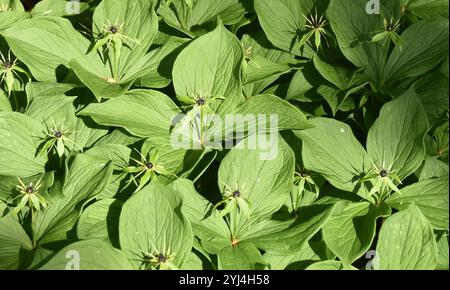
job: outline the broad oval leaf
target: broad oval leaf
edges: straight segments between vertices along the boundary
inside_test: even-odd
[[[239,21],[243,16],[245,12],[243,5],[239,0],[224,0],[220,1],[210,0],[197,0],[193,1],[190,0],[186,1],[166,1],[162,2],[158,12],[167,24],[192,37],[203,34],[210,26],[215,24],[217,19],[226,25],[232,25]]]
[[[399,210],[404,210],[411,204],[415,203],[417,207],[421,210],[424,215],[430,222],[434,229],[448,230],[449,226],[449,186],[448,175],[444,177],[424,180],[412,184],[402,188],[400,193],[395,193],[388,198],[386,202],[393,207]]]
[[[27,116],[23,114],[15,112],[0,112],[0,162],[2,165],[0,168],[0,176],[26,177],[38,174],[44,172],[44,166],[47,160],[42,156],[36,156],[40,139],[43,135],[45,130],[41,124]]]
[[[335,206],[333,205],[310,205],[312,206],[300,207],[298,210],[298,217],[287,227],[280,227],[279,231],[275,231],[271,233],[266,233],[246,239],[245,242],[250,242],[257,246],[258,248],[263,249],[267,252],[283,255],[291,255],[301,250],[314,235],[318,233],[333,213]]]
[[[112,173],[112,163],[96,157],[83,154],[76,156],[71,164],[62,189],[63,197],[53,202],[42,212],[38,212],[36,216],[36,223],[33,229],[35,238],[41,245],[50,242],[67,239],[67,231],[71,230],[79,216],[79,209],[83,202],[93,197],[101,192],[106,187],[110,180]]]
[[[0,217],[0,270],[14,270],[19,267],[21,252],[23,250],[32,250],[33,246],[32,242],[29,238],[25,231],[17,219],[9,215],[4,217]]]
[[[2,33],[15,55],[27,65],[34,77],[39,81],[56,82],[67,70],[70,66],[69,64],[72,59],[80,60],[86,68],[100,75],[104,72],[104,67],[100,61],[95,56],[87,57],[85,55],[91,43],[74,29],[71,23],[66,19],[54,17],[39,17],[23,21],[6,30]]]
[[[278,120],[278,131],[287,130],[298,130],[310,128],[313,126],[308,121],[305,116],[298,108],[286,101],[274,95],[260,95],[252,97],[240,105],[237,109],[237,114],[252,114],[256,116],[263,115],[276,115]],[[258,124],[259,127],[262,124]]]
[[[350,265],[368,251],[372,243],[375,236],[377,218],[390,215],[390,208],[384,203],[377,207],[367,202],[348,203],[340,210],[335,210],[334,215],[327,221],[322,230],[324,239],[328,247],[337,255],[344,265]]]
[[[225,108],[236,106],[241,97],[242,84],[241,81],[241,66],[243,59],[243,50],[239,40],[222,25],[218,25],[216,29],[196,39],[184,49],[178,56],[174,64],[173,71],[173,82],[178,99],[188,97],[196,100],[203,97],[207,101],[215,102],[212,98],[222,97],[227,99],[222,105],[222,112]]]
[[[288,0],[274,0],[270,1],[256,0],[254,5],[258,16],[259,21],[268,38],[273,45],[279,48],[297,55],[303,55],[301,49],[302,45],[300,41],[303,36],[309,31],[305,29],[306,20],[311,14],[318,13],[323,13],[329,1],[314,1],[308,0],[304,1]],[[315,7],[315,12],[313,7]]]
[[[89,239],[101,239],[114,241],[118,241],[118,227],[119,219],[122,203],[115,199],[104,199],[99,201],[98,201],[88,207],[81,215],[77,225],[77,237],[84,240]]]
[[[63,248],[44,265],[40,270],[133,270],[132,266],[123,252],[114,248],[106,242],[101,240],[92,239],[73,243]]]
[[[361,196],[370,200],[366,193],[364,188],[360,186],[359,180],[371,167],[369,158],[366,152],[360,143],[354,136],[350,127],[346,124],[336,120],[325,118],[314,118],[309,121],[315,127],[313,128],[295,132],[303,141],[302,153],[303,161],[306,169],[322,174],[332,185],[341,190],[352,192],[356,192]]]
[[[162,254],[167,258],[172,256],[174,260],[170,261],[176,268],[180,268],[188,257],[192,247],[193,239],[193,235],[191,226],[189,222],[182,213],[182,200],[178,192],[168,187],[162,185],[156,182],[153,182],[124,203],[119,223],[119,235],[121,248],[124,250],[128,258],[132,260],[135,268],[146,268],[150,265],[154,267],[157,265],[141,261],[145,256],[152,255]]]
[[[234,247],[230,245],[222,249],[218,254],[218,270],[260,270],[264,269],[266,263],[263,257],[258,249],[254,245],[250,243],[243,242]]]
[[[179,110],[173,101],[166,95],[157,91],[149,90],[133,90],[120,97],[112,99],[100,104],[91,104],[79,113],[79,115],[90,116],[98,123],[102,125],[115,126],[123,128],[132,134],[141,137],[166,136],[170,133],[170,128],[173,118]]]
[[[251,135],[236,145],[226,156],[222,161],[219,169],[218,178],[218,185],[224,197],[236,190],[240,190],[241,196],[250,204],[251,218],[257,220],[273,213],[281,207],[284,201],[288,196],[290,187],[293,180],[294,168],[294,155],[291,149],[281,136],[276,132],[267,135],[263,134]]]
[[[413,91],[410,90],[403,94],[402,96],[387,103],[382,107],[379,117],[372,126],[369,131],[367,139],[367,151],[373,163],[380,169],[384,169],[395,173],[402,180],[414,172],[421,164],[425,157],[425,149],[424,138],[429,128],[428,121],[425,110]]]
[[[377,254],[373,265],[376,269],[389,270],[432,270],[436,267],[437,251],[437,246],[432,227],[419,208],[415,205],[411,205],[405,210],[399,212],[393,215],[386,220],[381,228],[377,245]]]
[[[387,62],[383,75],[383,79],[386,84],[392,84],[396,81],[409,78],[413,78],[421,75],[436,67],[447,54],[448,48],[448,41],[449,27],[448,20],[440,17],[421,21],[408,27],[401,35],[401,45],[395,47]]]
[[[6,29],[14,25],[22,20],[30,17],[29,13],[26,13],[22,4],[20,0],[2,0],[0,3],[0,36],[3,29]]]

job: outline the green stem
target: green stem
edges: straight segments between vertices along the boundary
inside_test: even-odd
[[[203,137],[204,139],[203,132],[203,107],[200,107],[200,135],[202,147],[203,147],[204,143]]]
[[[37,247],[37,243],[35,235],[35,228],[36,224],[35,213],[34,209],[31,205],[31,224],[32,238],[32,242],[33,248],[35,248]]]
[[[12,91],[13,96],[15,104],[15,111],[19,112],[19,106],[17,98],[16,93],[15,91]]]
[[[113,55],[112,59],[113,63],[112,68],[113,66],[113,76],[114,80],[118,80],[118,64],[117,53],[115,47],[112,50],[112,55]]]

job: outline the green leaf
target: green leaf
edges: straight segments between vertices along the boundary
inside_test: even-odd
[[[3,29],[6,29],[14,25],[24,19],[29,18],[29,14],[24,11],[24,8],[20,0],[0,0],[0,36]]]
[[[118,144],[122,145],[127,146],[131,145],[141,140],[142,140],[142,138],[133,136],[124,130],[122,129],[114,129],[113,131],[108,134],[102,137],[97,143],[95,144],[100,146],[103,145],[107,145],[111,143],[114,144]]]
[[[256,0],[254,4],[258,17],[260,23],[269,40],[275,46],[286,51],[292,52],[297,55],[302,55],[301,46],[300,44],[301,32],[305,33],[305,28],[306,18],[310,13],[314,13],[313,8],[316,3],[310,0],[306,1],[278,0],[269,1]],[[319,7],[323,9],[327,1],[318,1]]]
[[[84,152],[86,155],[90,155],[100,157],[113,162],[114,168],[116,170],[121,170],[124,165],[128,163],[131,153],[131,149],[123,145],[111,143],[105,144],[97,144],[92,148]]]
[[[240,190],[241,196],[250,203],[251,217],[256,220],[260,218],[265,217],[273,213],[281,207],[284,201],[288,198],[289,190],[293,181],[294,163],[294,155],[291,149],[278,133],[273,133],[269,135],[259,134],[250,136],[239,143],[231,150],[221,162],[218,174],[218,186],[222,193],[236,190]],[[257,139],[259,143],[255,143]]]
[[[303,269],[314,261],[319,261],[331,259],[335,258],[334,254],[326,247],[325,243],[321,240],[314,240],[314,236],[308,243],[305,243],[301,249],[295,252],[290,255],[281,255],[270,252],[264,253],[264,257],[269,264],[270,270],[279,270],[290,269],[294,267],[297,269]]]
[[[19,0],[0,0],[0,4],[2,4],[4,8],[5,8],[3,12],[11,10],[14,11],[21,11],[23,12],[25,10],[23,5],[21,1]]]
[[[73,151],[74,150],[80,150],[84,148],[93,146],[101,137],[105,136],[108,132],[108,128],[97,125],[93,121],[88,118],[76,118],[76,126],[70,135],[70,139],[74,141],[67,144],[69,149]]]
[[[433,18],[421,21],[408,27],[401,35],[402,45],[395,47],[387,62],[383,78],[384,83],[388,84],[392,84],[396,81],[408,78],[413,78],[424,74],[438,65],[447,53],[448,49],[448,19],[440,18]],[[417,41],[418,38],[422,41]]]
[[[84,56],[90,44],[89,41],[75,30],[67,19],[52,17],[40,17],[22,21],[16,25],[4,31],[3,35],[16,56],[27,65],[35,79],[46,82],[55,82],[62,77],[61,73],[67,73],[66,70],[70,67],[69,64],[72,59],[77,59],[82,63],[85,69],[94,72],[98,75],[106,74],[106,69],[96,56]]]
[[[383,22],[383,16],[380,14],[367,14],[366,9],[367,1],[359,0],[331,0],[326,15],[330,22],[331,27],[336,36],[339,47],[345,57],[358,67],[367,69],[366,73],[371,76],[374,81],[379,82],[380,76],[378,70],[384,64],[386,55],[379,42],[375,43],[370,42],[373,36],[372,33],[384,27]],[[380,1],[380,8],[384,10],[389,10],[390,2],[396,1]],[[348,7],[353,7],[353,9],[348,9]]]
[[[79,2],[73,3],[72,1],[58,0],[42,0],[36,4],[33,8],[30,13],[31,13],[32,17],[45,16],[71,16],[75,14],[79,14],[85,12],[89,8],[89,4],[85,2]]]
[[[322,230],[324,239],[327,245],[339,258],[344,265],[350,265],[368,251],[372,243],[375,236],[376,222],[379,217],[387,217],[390,213],[390,207],[383,203],[378,208],[367,202],[360,202],[358,203],[349,203],[339,210],[335,210],[334,215],[327,221]]]
[[[448,97],[449,93],[449,87],[448,78],[443,75],[439,73],[440,74],[428,74],[416,81],[413,85],[415,91],[417,96],[421,101],[428,116],[431,125],[437,122],[447,113],[449,105],[449,101]]]
[[[446,177],[450,176],[449,175],[449,166],[448,164],[433,157],[429,157],[425,159],[425,161],[423,167],[420,172],[419,181],[422,181],[433,178]]]
[[[106,102],[98,104],[91,104],[79,113],[80,115],[93,117],[94,121],[102,125],[113,126],[120,127],[137,136],[144,137],[152,137],[156,135],[163,136],[169,135],[172,118],[180,111],[173,101],[166,95],[157,91],[149,90],[133,90],[122,96],[117,98],[111,99]]]
[[[76,75],[93,93],[98,101],[104,99],[115,98],[121,96],[126,92],[127,92],[132,85],[135,79],[127,80],[121,80],[120,82],[116,82],[111,76],[110,78],[111,72],[96,73],[76,59],[74,59],[69,63],[71,69],[73,69]]]
[[[171,36],[165,41],[163,45],[149,52],[146,56],[148,60],[142,72],[141,83],[142,86],[150,88],[163,88],[170,84],[172,80],[172,71],[175,60],[186,44],[188,40],[183,38],[173,37]]]
[[[36,156],[37,148],[40,136],[42,136],[44,129],[39,123],[29,117],[17,112],[0,112],[0,162],[2,165],[0,168],[0,176],[26,177],[38,174],[44,172],[45,158],[41,156]]]
[[[449,11],[449,2],[445,0],[402,0],[402,2],[406,2],[405,5],[405,13],[414,15],[415,17],[422,18],[427,18],[437,16],[439,15],[448,18],[449,14],[448,9]]]
[[[162,2],[158,12],[167,24],[184,33],[191,36],[204,33],[204,32],[210,25],[214,25],[218,19],[225,25],[232,25],[239,21],[243,16],[245,11],[243,5],[237,0],[225,0],[221,1],[201,0],[197,0],[195,1],[190,1],[189,5],[187,1],[168,1]]]
[[[379,168],[394,172],[401,180],[413,173],[421,164],[425,157],[425,150],[424,139],[429,127],[425,110],[413,91],[408,91],[400,97],[387,103],[382,107],[379,117],[372,126],[369,131],[367,139],[367,151],[371,159]]]
[[[63,248],[44,265],[40,270],[129,270],[133,269],[130,263],[123,252],[114,248],[106,242],[101,240],[92,239],[90,240],[80,241],[71,244]]]
[[[412,205],[407,209],[399,212],[393,215],[386,220],[381,228],[377,245],[377,254],[374,263],[375,269],[390,270],[431,270],[435,268],[437,255],[437,247],[435,237],[431,225],[417,206]]]
[[[183,199],[182,212],[191,223],[195,235],[199,237],[210,241],[216,239],[221,241],[226,240],[230,240],[230,234],[228,226],[225,221],[218,212],[209,213],[213,205],[195,190],[194,184],[190,180],[184,179],[177,179],[172,184],[173,188],[182,194]]]
[[[78,217],[79,209],[83,202],[93,197],[101,192],[109,182],[112,174],[112,164],[102,159],[91,156],[81,154],[76,156],[71,164],[62,189],[63,197],[49,205],[47,209],[36,216],[36,225],[34,229],[34,239],[41,244],[66,239],[67,231],[72,229]]]
[[[329,261],[324,261],[316,262],[305,268],[307,269],[304,270],[343,270],[343,266],[341,262],[332,260],[327,260]]]
[[[265,94],[267,95],[260,95],[252,97],[240,105],[236,110],[238,114],[252,114],[256,116],[261,115],[277,115],[278,121],[278,131],[289,130],[298,130],[310,128],[312,127],[307,120],[305,115],[296,107],[288,102],[274,95]],[[258,122],[258,127],[263,125]],[[270,124],[267,124],[265,128],[268,128]]]
[[[323,61],[316,55],[313,59],[314,65],[317,70],[325,79],[333,84],[341,90],[344,90],[350,87],[354,73],[354,72],[343,67],[334,66],[327,63]]]
[[[449,248],[448,233],[444,233],[439,237],[437,241],[438,253],[437,264],[436,269],[443,270],[448,270],[449,268]]]
[[[158,24],[157,17],[153,9],[153,5],[152,1],[140,0],[131,1],[105,0],[100,3],[95,10],[93,17],[93,33],[98,37],[93,48],[94,52],[89,54],[96,56],[97,50],[102,50],[104,45],[109,45],[108,52],[108,66],[109,72],[100,74],[90,69],[76,59],[70,63],[76,74],[91,90],[98,100],[120,96],[126,92],[137,78],[139,78],[148,60],[145,55],[151,44],[158,30]],[[108,30],[111,26],[115,26],[118,30],[116,35],[110,34]]]
[[[320,173],[335,187],[344,191],[355,192],[365,198],[369,198],[366,192],[359,184],[359,179],[367,173],[371,166],[369,158],[363,147],[354,136],[350,127],[346,124],[336,120],[324,118],[314,118],[309,121],[315,127],[294,133],[301,138],[303,142],[302,155],[304,164],[306,169]]]
[[[244,70],[244,74],[246,74],[247,78],[263,77],[266,75],[268,76],[260,80],[249,83],[248,80],[243,87],[244,93],[247,97],[251,97],[260,93],[269,85],[275,81],[282,74],[288,71],[297,62],[294,55],[275,48],[266,37],[266,36],[262,30],[243,35],[241,42],[244,50],[245,58],[249,65],[258,68],[254,73]],[[255,58],[264,60],[262,61],[268,65],[267,67],[271,70],[266,70],[266,66],[261,66],[258,62],[258,66],[256,66],[254,60]]]
[[[18,220],[10,216],[6,216],[4,217],[0,217],[0,270],[13,270],[18,269],[22,252],[22,250],[26,250],[30,251],[33,247],[32,243],[24,230],[18,221]]]
[[[29,103],[35,98],[41,96],[49,96],[62,95],[77,87],[72,84],[61,83],[45,82],[28,82],[25,88],[28,101]]]
[[[122,204],[120,201],[113,199],[105,199],[98,201],[88,207],[81,215],[77,225],[77,237],[84,240],[89,239],[101,239],[114,241],[118,241],[118,230],[119,218]]]
[[[1,89],[0,90],[0,111],[12,111],[12,108],[8,98],[5,92]]]
[[[310,102],[321,101],[322,97],[317,92],[316,90],[328,82],[317,71],[312,63],[306,64],[300,69],[295,73],[289,85],[286,98],[288,100],[297,100],[301,102]]]
[[[246,84],[255,82],[260,81],[273,75],[280,75],[289,72],[291,69],[288,64],[282,64],[274,62],[261,56],[256,55],[249,58],[246,69],[244,79]]]
[[[221,250],[218,254],[218,266],[219,270],[262,270],[266,264],[263,257],[257,248],[251,243],[241,242],[236,247],[230,246],[226,247]]]
[[[449,189],[448,174],[446,177],[436,178],[420,181],[407,186],[401,189],[401,193],[395,193],[388,198],[386,202],[393,207],[399,210],[404,210],[411,204],[416,204],[423,214],[430,222],[433,228],[447,230],[449,229]]]
[[[25,113],[30,117],[43,124],[45,124],[48,129],[55,128],[61,129],[62,125],[65,131],[67,128],[71,131],[75,131],[76,122],[75,111],[73,104],[75,98],[62,95],[42,95],[34,98],[30,105],[27,109]]]
[[[204,152],[200,151],[189,150],[182,148],[174,148],[171,143],[171,139],[167,136],[156,136],[156,135],[145,140],[142,149],[142,153],[146,154],[152,148],[156,148],[158,152],[158,164],[163,166],[165,173],[164,174],[170,181],[177,177],[188,175],[194,168],[197,163],[203,156]]]
[[[124,203],[120,217],[119,226],[119,234],[121,247],[125,252],[128,258],[134,260],[134,267],[139,267],[140,263],[139,260],[143,258],[143,253],[148,253],[155,254],[156,251],[162,252],[170,250],[170,254],[175,255],[173,263],[180,268],[188,257],[192,247],[193,239],[193,235],[190,223],[181,212],[182,200],[178,192],[155,182],[153,182]]]
[[[224,97],[227,99],[223,105],[221,111],[230,106],[234,107],[241,98],[242,83],[241,82],[241,66],[243,59],[243,52],[239,40],[222,25],[218,25],[215,30],[196,39],[185,48],[178,56],[174,64],[173,71],[173,82],[177,96],[180,100],[184,97],[188,97],[193,99],[215,97]]]
[[[247,242],[251,242],[257,247],[271,253],[286,255],[292,254],[301,250],[304,246],[323,226],[331,216],[334,210],[334,205],[311,205],[313,206],[300,207],[298,211],[298,216],[292,224],[287,228],[283,228],[278,232],[267,234],[252,238],[246,239]]]

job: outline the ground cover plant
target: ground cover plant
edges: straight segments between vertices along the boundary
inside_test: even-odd
[[[0,269],[430,269],[448,269],[449,191],[448,138],[448,0],[111,0],[83,1],[43,0],[28,11],[19,0],[0,0]]]

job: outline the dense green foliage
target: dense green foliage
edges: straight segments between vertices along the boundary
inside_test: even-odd
[[[448,269],[449,192],[448,185],[448,109],[448,0],[119,0],[85,1],[43,0],[27,13],[19,0],[0,0],[0,269],[406,269]],[[268,146],[277,150],[273,158],[264,158],[265,148],[251,148],[251,126],[232,130],[220,143],[208,143],[211,137],[226,130],[210,122],[195,124],[195,117],[238,115],[278,115],[278,127],[257,132],[258,141],[270,139]],[[200,125],[199,134],[188,136],[199,148],[174,147],[172,135]],[[371,2],[379,3],[380,12],[370,14]],[[241,142],[230,149],[221,145],[235,139]],[[173,118],[185,113],[183,119],[174,125]]]

